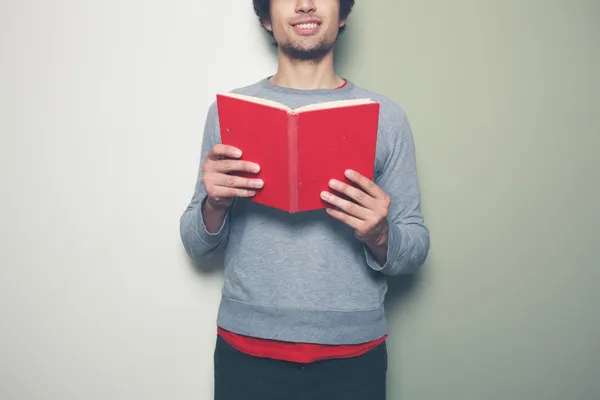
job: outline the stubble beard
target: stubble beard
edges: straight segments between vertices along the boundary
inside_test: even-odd
[[[328,41],[322,38],[318,43],[308,46],[301,43],[295,43],[291,40],[277,44],[281,52],[293,60],[304,61],[310,61],[317,62],[323,59],[333,48],[335,41],[336,40]]]

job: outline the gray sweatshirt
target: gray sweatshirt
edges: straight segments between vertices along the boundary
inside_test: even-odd
[[[403,110],[390,100],[378,94],[359,87],[350,81],[342,88],[303,90],[274,86],[266,78],[232,92],[274,100],[293,108],[324,101],[360,98],[370,98],[381,103],[374,181],[392,198],[388,216],[389,240],[386,265],[379,265],[366,246],[355,238],[353,229],[320,210],[292,214],[254,203],[247,199],[237,198],[230,207],[223,224],[216,234],[208,232],[203,222],[201,210],[207,192],[202,182],[202,165],[208,152],[220,139],[218,113],[215,101],[209,108],[205,124],[200,160],[200,172],[191,201],[181,217],[180,231],[183,244],[189,256],[201,265],[217,254],[223,252],[225,267],[222,294],[217,323],[221,328],[243,335],[284,341],[327,344],[358,344],[379,338],[387,333],[387,322],[383,304],[389,278],[396,275],[411,273],[423,263],[429,251],[430,237],[422,215],[413,138],[410,126]]]

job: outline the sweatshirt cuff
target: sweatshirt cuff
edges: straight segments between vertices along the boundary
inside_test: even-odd
[[[401,229],[395,224],[390,223],[388,233],[388,242],[386,259],[386,263],[382,265],[375,259],[367,245],[364,245],[364,251],[367,263],[369,267],[376,271],[384,273],[388,270],[391,269],[397,258],[400,250],[401,240]]]
[[[209,232],[205,224],[202,211],[204,207],[206,200],[206,196],[200,204],[197,210],[197,234],[201,241],[210,246],[215,245],[221,241],[226,235],[227,231],[229,227],[229,208],[227,211],[224,218],[223,222],[217,232],[213,233]]]

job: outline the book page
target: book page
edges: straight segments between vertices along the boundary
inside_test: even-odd
[[[367,98],[361,99],[339,100],[312,104],[297,108],[292,111],[299,112],[303,112],[307,111],[327,109],[334,108],[338,108],[352,106],[363,104],[375,103],[371,99]]]
[[[247,101],[268,106],[288,111],[292,110],[290,108],[283,104],[275,101],[256,97],[241,94],[233,93],[220,93],[220,95]]]

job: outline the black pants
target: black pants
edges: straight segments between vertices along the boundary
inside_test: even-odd
[[[325,360],[307,364],[302,364],[250,356],[237,350],[231,346],[221,337],[217,337],[217,342],[214,354],[214,400],[386,400],[387,348],[385,342],[367,353],[354,358]]]

